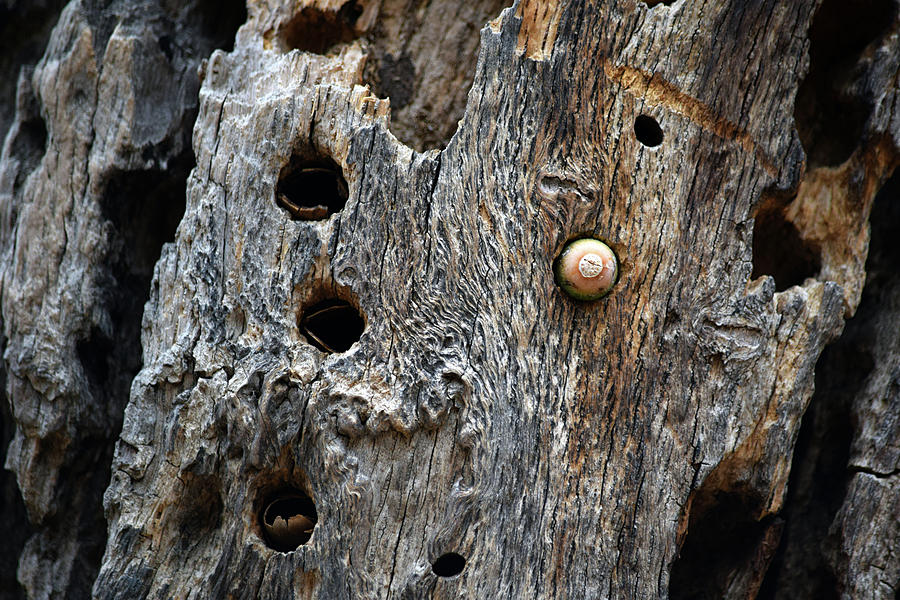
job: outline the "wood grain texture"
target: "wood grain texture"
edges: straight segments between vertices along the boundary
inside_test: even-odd
[[[5,138],[0,174],[0,265],[5,385],[15,430],[4,454],[4,466],[14,473],[29,521],[25,546],[9,547],[9,555],[18,555],[18,579],[30,598],[89,598],[105,543],[102,497],[132,378],[140,368],[140,321],[144,298],[161,245],[181,216],[183,187],[191,162],[188,133],[197,111],[198,63],[222,40],[216,26],[207,27],[195,2],[170,10],[152,2],[85,2],[70,2],[61,13],[38,64],[23,63],[16,73],[15,117]],[[21,590],[11,589],[11,597],[20,597]]]
[[[840,165],[808,165],[795,120],[795,100],[810,66],[808,36],[818,1],[537,2],[409,3],[253,0],[231,50],[214,50],[192,79],[200,58],[218,44],[206,21],[174,13],[171,32],[149,17],[127,20],[127,1],[108,8],[70,2],[35,72],[23,77],[12,136],[39,113],[50,141],[21,189],[12,184],[19,165],[9,142],[4,148],[2,311],[8,395],[17,430],[7,455],[40,540],[62,536],[60,503],[87,471],[106,482],[110,441],[121,425],[105,497],[106,547],[91,594],[97,598],[611,598],[757,597],[780,542],[794,443],[813,390],[816,361],[863,297],[871,202],[900,160],[898,14],[860,52],[853,88],[871,107],[855,150]],[[891,549],[897,542],[896,402],[882,401],[898,355],[895,314],[885,312],[876,361],[881,373],[854,405],[858,430],[848,464],[854,472],[832,526],[838,550],[829,557],[836,593],[892,598],[900,577]],[[142,206],[182,191],[165,186],[152,193],[135,172],[157,174],[177,158],[196,105],[192,165],[175,240],[158,250],[140,332],[142,352],[137,376],[113,349],[137,338],[112,317],[104,292],[130,290],[116,275],[127,240],[151,227],[141,211],[115,212],[126,195]],[[610,295],[595,303],[576,303],[555,287],[551,264],[567,241],[587,233],[606,241],[620,259],[620,279]],[[350,191],[344,209],[320,221],[294,220],[275,197],[283,169],[297,160],[334,162]],[[305,309],[329,297],[348,301],[365,318],[364,334],[347,352],[326,354],[312,345],[299,326]],[[260,515],[273,495],[288,489],[309,494],[318,519],[309,542],[288,553],[268,547]],[[65,594],[77,551],[65,551],[61,565],[31,541],[19,561],[19,579],[33,598]],[[642,114],[656,121],[664,134],[659,146],[644,145],[634,122]],[[450,551],[467,561],[459,576],[439,577],[431,564]],[[123,262],[148,278],[155,253]],[[186,56],[165,51],[165,36],[178,48],[201,36]],[[722,558],[703,552],[727,535]],[[86,539],[77,527],[62,537],[75,545]],[[115,223],[138,223],[124,236]]]

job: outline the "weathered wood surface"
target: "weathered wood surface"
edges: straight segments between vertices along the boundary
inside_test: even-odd
[[[810,549],[803,518],[821,507],[799,489],[784,512],[795,439],[813,391],[815,362],[863,297],[871,204],[900,159],[899,19],[893,2],[869,3],[838,53],[810,51],[808,35],[847,18],[817,1],[518,2],[504,11],[498,2],[251,2],[229,53],[231,32],[217,3],[199,1],[183,9],[121,1],[105,7],[83,0],[65,7],[41,61],[18,78],[16,107],[1,164],[3,373],[14,431],[6,456],[34,531],[19,552],[18,579],[31,597],[112,598],[681,598],[822,597],[795,582],[813,580],[833,595],[894,598],[900,582],[897,433],[900,410],[896,254],[880,252],[871,309],[859,316],[872,333],[870,375],[846,400],[852,446],[829,474],[840,489],[820,524],[831,529],[820,575],[797,555]],[[587,232],[607,241],[620,258],[621,276],[610,296],[593,303],[572,302],[555,286],[550,265],[567,240]],[[350,194],[343,209],[321,221],[296,221],[278,202],[279,178],[293,159],[338,164]],[[309,542],[286,554],[268,547],[259,516],[271,494],[287,487],[310,494],[319,518]],[[365,332],[346,353],[323,353],[300,330],[301,315],[311,304],[331,296],[348,301],[365,317]],[[659,146],[642,145],[633,127],[639,114],[653,118],[664,132]],[[439,578],[431,564],[448,551],[466,558],[461,575]],[[817,490],[815,442],[794,470]],[[849,102],[856,112],[843,123],[824,119]],[[6,481],[3,517],[17,509]],[[878,201],[896,207],[896,185]],[[159,246],[176,221],[175,243]],[[194,116],[191,164],[186,136]]]

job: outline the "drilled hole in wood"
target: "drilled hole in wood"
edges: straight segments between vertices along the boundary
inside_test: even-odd
[[[783,208],[770,206],[762,206],[755,219],[753,239],[753,279],[766,275],[772,276],[775,281],[776,291],[783,291],[795,285],[802,285],[807,278],[816,277],[821,267],[820,254],[817,247],[803,240],[794,224],[786,219]]]
[[[325,54],[333,47],[339,44],[351,41],[358,36],[354,25],[362,12],[361,8],[357,6],[355,0],[347,3],[336,11],[308,7],[302,8],[286,26],[279,32],[283,43],[290,49],[296,49],[318,54]]]
[[[260,518],[266,541],[270,547],[281,552],[291,552],[308,541],[318,520],[318,516],[313,500],[306,494],[298,490],[290,490],[281,492],[268,499]]]
[[[465,559],[460,555],[454,552],[450,552],[442,555],[433,562],[432,569],[435,574],[440,577],[452,577],[461,573],[465,565]]]
[[[308,161],[294,160],[282,172],[276,191],[277,203],[287,210],[294,220],[321,220],[343,208],[348,198],[348,187],[339,167],[333,161],[327,160]]]
[[[343,300],[337,299],[328,299],[311,306],[304,311],[300,321],[300,327],[301,331],[313,345],[324,352],[331,353],[345,352],[360,338],[364,330],[365,324],[364,320],[355,307]]]
[[[661,144],[663,140],[663,132],[658,122],[652,117],[645,115],[640,115],[635,119],[634,126],[635,135],[639,142],[645,146],[650,147],[655,147]]]

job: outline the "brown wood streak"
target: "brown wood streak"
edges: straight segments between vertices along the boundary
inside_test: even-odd
[[[516,15],[521,21],[517,42],[517,50],[533,60],[546,60],[551,54],[556,39],[559,22],[563,12],[561,3],[557,0],[526,1],[519,4]]]
[[[766,172],[775,177],[779,171],[773,159],[765,153],[749,132],[731,121],[717,114],[711,106],[682,91],[675,85],[656,74],[650,73],[634,67],[615,65],[604,61],[603,71],[607,79],[622,86],[626,91],[654,105],[662,106],[678,114],[685,116],[704,129],[724,139],[735,142],[748,152],[752,153]]]

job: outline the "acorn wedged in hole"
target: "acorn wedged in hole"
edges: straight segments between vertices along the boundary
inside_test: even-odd
[[[578,300],[589,301],[596,300],[608,294],[617,280],[618,274],[618,262],[612,249],[602,241],[592,238],[583,238],[569,242],[554,262],[553,267],[556,282],[565,293]]]

